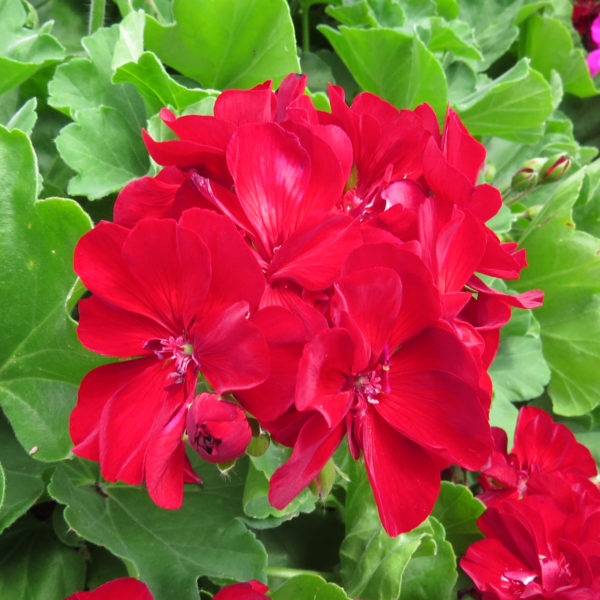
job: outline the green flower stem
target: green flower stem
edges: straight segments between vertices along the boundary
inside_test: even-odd
[[[309,14],[309,10],[310,4],[307,2],[301,2],[301,16],[302,38],[302,50],[307,53],[310,49],[310,31]]]
[[[104,25],[106,4],[106,0],[91,0],[89,16],[88,27],[88,34],[91,34]]]

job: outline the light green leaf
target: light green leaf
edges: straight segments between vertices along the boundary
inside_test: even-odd
[[[421,527],[428,525],[430,529],[428,535],[423,538],[419,547],[412,556],[402,576],[402,586],[400,600],[429,600],[433,598],[437,600],[451,600],[454,586],[457,579],[456,558],[452,545],[446,540],[444,527],[434,518],[430,517]]]
[[[196,579],[200,576],[241,581],[265,578],[266,554],[263,547],[241,522],[241,497],[243,486],[244,467],[239,461],[233,473],[227,478],[221,476],[215,466],[205,463],[199,473],[204,481],[203,486],[188,486],[182,508],[175,511],[167,511],[153,504],[145,489],[121,484],[100,483],[100,490],[90,481],[88,461],[76,460],[58,466],[48,490],[52,497],[67,507],[64,514],[66,522],[81,536],[108,549],[133,567],[150,588],[156,600],[199,600]]]
[[[417,36],[392,29],[381,28],[375,29],[364,29],[341,26],[338,31],[326,26],[319,26],[319,31],[324,34],[359,84],[364,90],[377,94],[397,107],[411,109],[424,102],[430,103],[439,117],[443,117],[446,111],[447,91],[446,79],[441,64]]]
[[[479,49],[476,41],[473,36],[473,30],[468,24],[457,20],[449,22],[439,17],[434,17],[430,19],[431,34],[426,47],[433,52],[443,52],[447,51],[451,52],[456,56],[476,60],[480,60],[483,58]]]
[[[108,29],[100,29],[82,41],[90,58],[74,58],[59,67],[49,85],[49,104],[67,114],[76,121],[63,128],[56,141],[61,158],[79,174],[69,184],[69,193],[75,195],[85,195],[94,200],[119,190],[133,178],[146,174],[150,162],[141,137],[141,129],[146,123],[146,114],[143,100],[134,87],[127,83],[112,84],[112,64],[116,46],[121,39],[122,26],[115,25]],[[132,13],[132,19],[140,16]]]
[[[67,312],[66,299],[76,279],[72,266],[73,248],[78,240],[91,226],[89,218],[75,201],[55,198],[36,201],[37,174],[35,157],[29,140],[25,134],[17,130],[10,132],[0,128],[0,177],[3,193],[0,199],[0,298],[3,309],[0,313],[0,326],[3,332],[3,342],[0,352],[0,402],[14,429],[18,439],[27,450],[37,447],[36,458],[47,461],[58,460],[67,455],[71,446],[68,430],[69,414],[75,404],[77,388],[82,376],[91,368],[99,364],[98,358],[82,348],[75,334],[75,324]]]
[[[287,581],[275,591],[269,593],[269,597],[273,600],[349,600],[344,590],[335,584],[327,582],[317,575],[305,574],[294,577]]]
[[[151,17],[147,17],[145,33],[145,47],[152,51],[166,64],[201,83],[203,87],[219,89],[250,87],[271,78],[278,84],[288,73],[300,71],[297,55],[295,38],[288,3],[284,0],[174,0],[173,12],[176,23],[172,25],[163,25]]]
[[[520,39],[519,55],[530,57],[532,67],[541,72],[549,80],[553,69],[556,70],[562,78],[564,90],[580,97],[587,97],[599,93],[592,81],[582,48],[574,48],[571,36],[567,28],[558,20],[551,17],[534,14],[525,21]],[[551,47],[548,46],[551,39]]]
[[[148,156],[139,134],[135,144],[131,143],[134,137],[130,122],[116,109],[109,107],[102,107],[98,109],[83,110],[78,113],[77,121],[63,128],[55,143],[64,161],[79,173],[69,181],[68,192],[73,195],[86,195],[91,199],[97,199],[119,190],[130,180],[147,172],[148,168]]]
[[[457,556],[462,556],[470,545],[483,537],[476,523],[478,518],[485,510],[483,503],[474,497],[470,490],[465,486],[442,480],[440,494],[434,507],[432,514],[444,527],[447,539],[452,545]]]
[[[43,473],[48,469],[48,465],[39,462],[30,457],[23,449],[16,439],[10,426],[4,415],[0,410],[0,459],[3,468],[4,500],[0,507],[0,533],[9,526],[28,510],[37,500],[45,490],[45,483],[42,477]]]
[[[326,9],[327,13],[341,23],[348,26],[395,27],[399,27],[404,23],[406,18],[402,7],[398,0],[354,0],[349,2],[345,2],[339,6],[335,6],[329,5]]]
[[[476,63],[478,71],[484,71],[495,61],[508,51],[513,42],[517,38],[519,31],[516,22],[523,0],[487,0],[483,3],[479,0],[458,0],[459,11],[458,18],[467,23],[473,28],[477,42],[485,60]]]
[[[522,143],[533,143],[543,134],[542,125],[553,109],[552,90],[541,74],[531,69],[527,59],[522,59],[515,66],[498,78],[490,82],[458,102],[455,107],[464,124],[472,135],[494,135]]]
[[[37,520],[32,517],[25,517],[0,537],[0,597],[12,600],[62,600],[74,593],[83,589],[85,578],[85,560],[82,555],[63,545],[54,538],[51,527],[46,523]]]
[[[118,30],[119,35],[114,47],[111,66],[113,71],[117,69],[120,65],[130,62],[136,62],[144,50],[144,38],[145,16],[143,11],[139,11],[128,14],[119,25]]]
[[[402,583],[402,576],[409,561],[420,545],[422,540],[431,530],[426,523],[411,531],[392,538],[382,528],[370,485],[363,465],[352,462],[349,469],[350,481],[348,485],[346,500],[346,536],[340,547],[341,575],[343,586],[351,597],[368,598],[372,600],[386,600],[399,597]]]
[[[47,23],[37,30],[33,30],[24,26],[27,18],[27,14],[22,3],[14,0],[0,0],[0,94],[21,84],[42,68],[60,60],[64,57],[64,48],[50,33],[52,23]]]
[[[191,89],[181,85],[171,78],[162,64],[152,52],[144,52],[136,62],[129,62],[121,65],[116,71],[112,81],[116,83],[129,82],[134,86],[145,101],[148,114],[154,114],[164,107],[170,106],[179,111],[194,103],[209,97],[216,96],[216,92],[209,90]]]
[[[598,386],[597,368],[600,358],[600,240],[584,232],[576,230],[571,217],[571,208],[577,197],[583,178],[581,169],[561,184],[542,211],[546,216],[540,221],[538,216],[533,222],[538,224],[525,231],[524,242],[529,266],[522,271],[521,279],[510,284],[519,291],[538,287],[545,292],[544,304],[534,312],[540,324],[543,352],[552,373],[548,390],[553,402],[553,409],[557,414],[572,416],[586,414],[600,403],[600,390]]]
[[[504,400],[514,402],[533,399],[542,394],[546,385],[550,379],[550,370],[543,355],[541,340],[539,334],[539,326],[534,322],[530,311],[514,309],[512,320],[501,330],[501,338],[497,354],[489,370],[493,383],[494,399]]]
[[[272,527],[303,512],[309,512],[314,509],[316,498],[309,489],[305,489],[282,510],[278,510],[271,506],[268,500],[269,481],[275,470],[289,458],[290,452],[287,448],[271,443],[266,453],[259,457],[251,457],[249,469],[244,488],[243,501],[244,511],[249,518],[245,521],[253,528]]]
[[[36,106],[37,108],[37,98],[33,97],[26,101],[14,114],[6,124],[6,127],[9,131],[13,129],[18,129],[30,135],[37,119]]]

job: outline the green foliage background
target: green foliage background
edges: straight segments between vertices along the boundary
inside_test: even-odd
[[[392,539],[382,531],[364,471],[341,449],[336,454],[337,479],[329,496],[320,499],[307,490],[282,512],[266,503],[267,479],[287,454],[273,446],[264,457],[242,459],[226,477],[210,464],[198,466],[206,485],[189,488],[181,511],[165,511],[154,506],[143,489],[103,482],[95,464],[71,456],[68,421],[82,376],[103,360],[82,348],[75,334],[74,308],[83,291],[72,270],[72,251],[79,237],[101,218],[110,218],[115,195],[130,179],[157,172],[141,141],[141,127],[160,140],[169,136],[156,114],[165,105],[178,114],[210,114],[218,91],[231,87],[247,88],[271,78],[276,86],[288,72],[306,72],[311,95],[319,107],[327,108],[327,81],[344,87],[348,100],[365,89],[404,109],[429,101],[442,120],[449,104],[489,151],[483,179],[504,191],[505,206],[491,224],[502,239],[526,247],[529,265],[511,286],[516,292],[539,287],[547,294],[542,309],[517,312],[502,334],[499,352],[491,370],[495,390],[491,418],[511,436],[519,406],[529,402],[550,411],[600,458],[600,221],[599,103],[597,82],[590,78],[581,43],[571,24],[571,4],[566,0],[132,0],[80,2],[76,0],[0,0],[0,331],[0,553],[0,597],[15,600],[60,600],[72,593],[130,573],[146,582],[157,600],[196,600],[209,597],[223,584],[254,578],[269,583],[273,600],[450,599],[469,586],[456,561],[479,535],[475,522],[483,507],[466,486],[446,480],[433,515],[415,530]],[[572,163],[562,179],[516,191],[510,179],[528,159],[567,156]]]

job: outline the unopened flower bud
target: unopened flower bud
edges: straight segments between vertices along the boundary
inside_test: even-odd
[[[541,183],[549,183],[554,182],[562,178],[565,173],[568,169],[571,163],[570,159],[563,155],[555,155],[547,160],[541,170],[541,175],[540,177]]]
[[[225,463],[234,460],[243,454],[252,436],[250,427],[244,411],[236,404],[220,398],[217,394],[203,393],[194,398],[187,415],[186,426],[189,443],[200,455],[203,459],[213,463]]]
[[[526,191],[534,187],[538,183],[540,171],[546,161],[542,158],[535,158],[524,163],[521,168],[513,177],[511,181],[511,188],[515,191]]]

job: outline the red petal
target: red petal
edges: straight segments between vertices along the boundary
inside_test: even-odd
[[[344,432],[343,424],[337,424],[332,428],[327,424],[319,413],[315,413],[303,426],[298,436],[290,459],[275,471],[270,481],[269,502],[276,508],[281,510],[316,477],[329,459],[343,438]]]
[[[428,453],[393,429],[374,410],[367,410],[362,423],[362,445],[366,468],[384,529],[391,537],[412,530],[431,513],[440,488],[440,471]]]
[[[269,122],[274,120],[277,107],[277,99],[271,88],[271,81],[249,90],[238,90],[232,89],[223,91],[216,100],[214,110],[214,116],[224,121],[228,121],[237,127],[247,123]]]
[[[121,480],[134,485],[142,481],[144,474],[144,462],[148,446],[172,417],[174,413],[185,401],[185,392],[183,385],[173,392],[166,392],[165,388],[170,382],[169,371],[164,369],[162,364],[155,359],[148,358],[131,361],[139,364],[138,373],[108,399],[100,420],[100,463],[103,476],[110,481]],[[125,366],[129,363],[118,363]]]
[[[269,373],[269,351],[265,340],[258,328],[247,320],[248,306],[246,302],[238,302],[219,314],[213,314],[196,323],[191,332],[195,354],[200,364],[200,368],[217,393],[221,394],[227,391],[250,388],[264,382]]]
[[[209,312],[216,309],[222,309],[241,300],[247,301],[253,311],[257,307],[265,286],[264,277],[254,254],[229,219],[210,211],[197,209],[192,209],[185,211],[180,220],[180,225],[197,233],[210,251],[212,270],[209,291],[204,301],[203,312]]]
[[[151,498],[157,505],[167,509],[176,509],[181,507],[183,500],[183,495],[185,448],[182,439],[185,427],[185,420],[187,412],[187,407],[184,403],[175,414],[153,438],[148,445],[144,463],[145,479],[148,492]]]
[[[311,162],[309,156],[299,143],[297,138],[274,123],[251,124],[240,127],[233,136],[227,150],[227,163],[234,178],[236,191],[244,211],[265,248],[272,250],[281,244],[298,226],[305,216],[305,211],[302,206],[302,200],[310,180]]]

